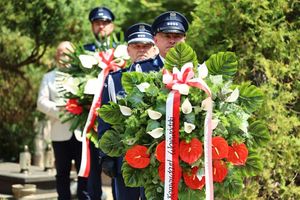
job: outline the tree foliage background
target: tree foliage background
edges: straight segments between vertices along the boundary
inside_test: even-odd
[[[261,150],[261,154],[264,158],[264,169],[259,177],[245,181],[245,190],[235,199],[300,199],[300,190],[299,159],[300,155],[299,120],[300,104],[299,100],[300,82],[300,44],[300,2],[296,0],[262,0],[258,1],[244,0],[193,0],[184,2],[177,0],[156,0],[152,1],[140,0],[116,1],[106,0],[81,0],[77,1],[63,0],[23,0],[18,1],[8,0],[0,2],[0,96],[0,144],[0,159],[7,161],[17,161],[18,154],[24,144],[32,144],[35,133],[34,120],[43,117],[36,110],[36,99],[40,81],[44,73],[51,68],[52,59],[56,46],[60,41],[69,40],[77,44],[83,44],[93,40],[88,19],[89,10],[96,6],[104,5],[112,9],[116,16],[117,30],[125,31],[128,26],[137,22],[143,22],[152,23],[154,17],[167,10],[174,10],[184,13],[190,21],[190,29],[187,36],[187,41],[197,52],[199,61],[205,61],[212,53],[229,50],[235,52],[239,58],[240,66],[237,81],[249,81],[261,87],[265,93],[265,102],[263,108],[255,114],[265,121],[270,131],[272,138],[267,148]]]

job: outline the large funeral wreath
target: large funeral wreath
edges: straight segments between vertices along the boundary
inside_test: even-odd
[[[233,52],[221,52],[213,55],[203,64],[198,67],[196,54],[191,47],[184,43],[179,43],[167,53],[164,69],[159,72],[144,73],[136,72],[123,73],[122,83],[126,93],[126,97],[118,100],[118,104],[112,102],[108,105],[103,105],[98,111],[99,116],[105,121],[112,125],[111,129],[105,132],[100,141],[100,149],[113,158],[123,156],[122,172],[126,186],[134,187],[144,186],[147,199],[163,199],[165,175],[165,155],[166,103],[167,97],[170,92],[170,88],[166,81],[165,75],[172,72],[179,81],[186,82],[180,73],[184,70],[192,66],[194,76],[204,80],[212,92],[213,106],[212,124],[213,132],[212,139],[213,179],[215,196],[220,198],[224,197],[229,198],[233,197],[242,191],[245,178],[256,175],[263,167],[259,150],[268,141],[269,137],[267,127],[253,116],[253,112],[261,107],[263,102],[263,95],[260,89],[249,83],[234,83],[233,79],[238,67],[238,60]],[[175,88],[181,92],[179,138],[179,153],[180,167],[178,193],[178,199],[200,199],[205,197],[205,172],[203,154],[204,122],[206,113],[207,97],[205,92],[195,87],[191,87],[183,83],[180,87]]]

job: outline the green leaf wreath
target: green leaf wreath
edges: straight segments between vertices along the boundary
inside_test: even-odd
[[[105,132],[99,142],[101,150],[113,157],[123,156],[122,174],[126,185],[132,187],[144,187],[147,199],[163,199],[164,187],[164,153],[166,101],[169,90],[165,86],[162,80],[162,71],[148,73],[130,72],[124,73],[122,77],[122,84],[127,94],[125,98],[119,99],[118,104],[111,102],[98,110],[98,114],[103,120],[112,125],[112,129]],[[262,168],[261,156],[258,152],[260,148],[268,142],[269,136],[266,126],[259,121],[254,121],[253,112],[261,107],[263,102],[263,95],[260,89],[248,83],[233,83],[233,78],[237,70],[238,60],[233,52],[221,52],[211,56],[205,63],[207,67],[208,75],[204,80],[211,89],[214,103],[213,114],[214,129],[213,133],[212,144],[215,196],[231,198],[241,192],[244,178],[256,175]],[[203,126],[205,115],[205,103],[206,95],[203,91],[191,87],[188,95],[181,95],[180,131],[180,156],[181,178],[179,184],[179,199],[201,199],[205,198],[204,163],[202,147],[204,133]],[[173,67],[181,68],[186,62],[192,62],[194,66],[194,71],[205,72],[205,64],[198,67],[196,54],[191,47],[184,43],[179,43],[168,52],[165,61],[165,69],[172,70]]]
[[[56,83],[59,95],[64,101],[61,105],[65,107],[65,109],[60,116],[63,123],[69,121],[71,122],[70,131],[75,131],[81,134],[87,120],[88,116],[95,92],[101,89],[96,86],[100,84],[97,78],[101,71],[112,63],[118,67],[125,67],[128,63],[129,57],[127,53],[127,46],[123,45],[124,41],[123,33],[119,41],[116,37],[114,33],[110,40],[106,39],[95,44],[97,48],[95,52],[86,51],[82,45],[74,46],[74,50],[71,52],[66,54],[69,59],[62,62],[68,67],[63,68],[59,68],[56,79]],[[98,146],[97,132],[96,131],[97,123],[95,122],[93,130],[92,128],[87,136]],[[111,45],[114,44],[114,47]]]

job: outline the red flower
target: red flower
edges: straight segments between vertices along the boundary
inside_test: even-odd
[[[78,115],[80,115],[81,114],[83,110],[82,106],[79,106],[78,100],[76,99],[68,99],[66,107],[66,110],[73,114]]]
[[[216,182],[222,182],[225,178],[228,172],[227,168],[226,167],[226,163],[221,160],[215,160],[213,163],[213,180]]]
[[[161,162],[158,168],[158,173],[161,181],[164,182],[165,180],[165,162]],[[178,180],[180,180],[182,171],[181,167],[179,165],[179,169]]]
[[[183,173],[183,175],[184,181],[187,186],[192,189],[196,189],[201,190],[205,184],[205,176],[202,176],[201,180],[198,179],[197,175],[198,167],[193,167],[191,172],[189,173]]]
[[[163,141],[157,145],[155,153],[155,155],[158,161],[163,162],[165,162],[165,140]]]
[[[191,164],[198,160],[201,156],[203,151],[202,144],[197,138],[193,138],[190,143],[186,143],[184,140],[180,142],[180,159],[189,164]]]
[[[131,148],[132,149],[127,150],[126,154],[125,155],[125,159],[130,166],[134,168],[138,168],[141,169],[147,167],[150,163],[150,156],[151,155],[147,154],[147,149],[145,146],[137,145],[136,145]]]
[[[213,137],[212,140],[212,158],[215,159],[220,159],[227,158],[228,156],[228,145],[227,141],[223,138],[218,136],[217,137]]]
[[[243,143],[240,144],[234,143],[233,142],[232,147],[229,146],[228,158],[227,159],[234,165],[245,165],[248,155],[248,150],[245,144]]]
[[[161,162],[158,169],[158,173],[161,181],[164,182],[165,178],[165,163],[163,162]]]

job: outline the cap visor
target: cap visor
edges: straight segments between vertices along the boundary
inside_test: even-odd
[[[129,39],[128,44],[137,43],[150,43],[154,44],[154,41],[148,38],[136,38],[131,40],[130,41]]]
[[[112,19],[108,17],[98,16],[95,17],[90,20],[93,21],[98,20],[107,21],[112,21]]]

